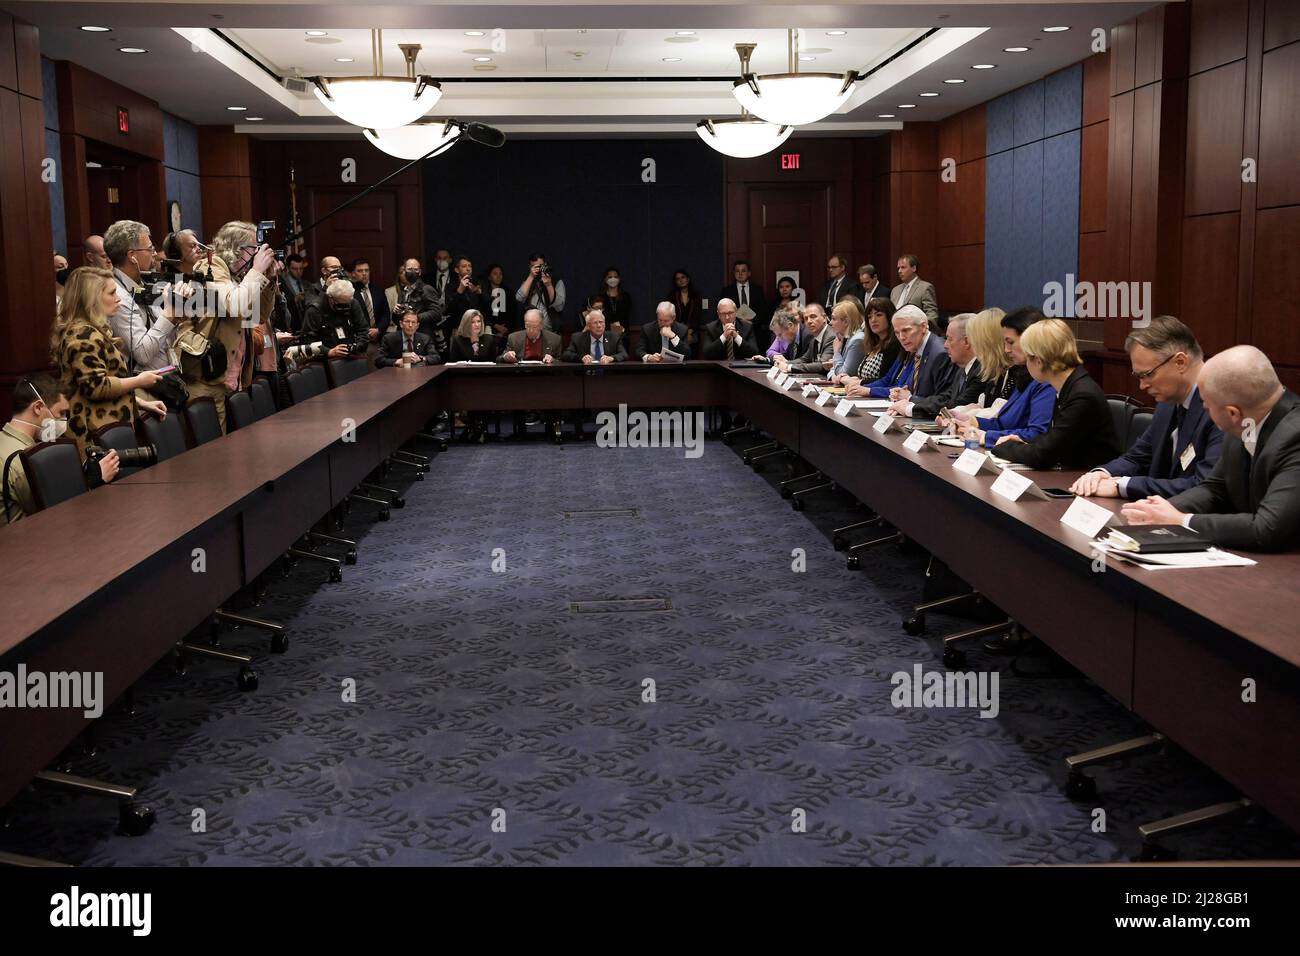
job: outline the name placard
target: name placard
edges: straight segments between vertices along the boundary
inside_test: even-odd
[[[1065,525],[1089,537],[1093,538],[1116,517],[1112,512],[1082,497],[1076,497],[1060,520]]]
[[[998,471],[997,467],[993,465],[988,454],[974,449],[966,449],[953,463],[953,468],[967,475],[974,476],[983,471]]]
[[[783,390],[789,391],[799,386],[800,384],[799,380],[790,375],[782,385]]]
[[[767,380],[772,381],[776,379],[781,373],[779,366],[774,365],[767,371],[766,376]]]
[[[848,400],[841,400],[834,410],[834,414],[838,417],[845,418],[855,414],[856,409],[852,401]]]
[[[895,423],[895,419],[891,416],[887,414],[883,414],[878,417],[873,425],[873,431],[879,434],[883,434],[889,431]]]
[[[1021,474],[1010,469],[1004,469],[992,487],[993,492],[1011,501],[1016,501],[1023,497],[1029,497],[1047,501],[1047,495],[1030,479]]]
[[[929,440],[930,436],[926,433],[918,430],[911,432],[904,443],[904,447],[913,452],[919,452],[927,449],[934,450],[934,446]]]
[[[790,377],[788,372],[780,372],[775,380],[775,384],[779,387],[784,387],[789,379]]]
[[[818,393],[818,388],[814,385],[810,384],[806,384],[802,391],[803,397],[812,397]]]
[[[818,406],[826,406],[834,396],[831,392],[823,390],[818,396],[815,403]]]

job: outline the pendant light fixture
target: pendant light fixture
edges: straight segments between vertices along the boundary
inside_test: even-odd
[[[851,95],[858,79],[857,72],[831,73],[820,72],[802,73],[798,71],[799,31],[791,28],[788,32],[788,73],[757,75],[747,72],[733,85],[733,92],[742,107],[770,123],[795,126],[804,125],[819,121],[838,109]]]
[[[785,142],[794,130],[790,125],[775,125],[753,116],[742,106],[741,116],[718,119],[702,119],[697,123],[696,130],[701,139],[718,152],[736,158],[752,158],[768,153]],[[742,43],[735,46],[740,59],[742,76],[749,73],[749,61],[756,44]]]
[[[382,30],[374,29],[371,33],[374,73],[370,76],[329,78],[318,76],[311,78],[316,95],[325,107],[346,122],[363,128],[390,130],[410,124],[433,108],[441,97],[441,87],[431,76],[415,74],[415,60],[421,48],[419,44],[399,44],[406,62],[406,76],[392,77],[383,75]]]
[[[415,123],[392,129],[377,130],[369,128],[363,130],[364,136],[378,149],[397,158],[409,160],[440,155],[456,143],[462,133],[462,125],[453,119],[425,124]]]

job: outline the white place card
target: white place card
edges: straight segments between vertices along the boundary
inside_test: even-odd
[[[987,471],[1000,474],[1000,470],[992,462],[989,455],[974,449],[966,449],[953,463],[953,468],[972,477],[983,471]]]
[[[887,414],[883,414],[878,417],[873,425],[873,431],[879,434],[884,434],[889,431],[895,425],[895,419]]]
[[[1030,479],[1019,473],[1006,468],[992,485],[993,492],[1010,501],[1016,501],[1023,497],[1027,497],[1046,500],[1048,496]]]
[[[835,408],[834,413],[837,417],[845,418],[854,414],[855,408],[852,402],[841,400]]]
[[[782,385],[783,390],[788,391],[798,387],[800,384],[799,380],[791,376]]]
[[[803,397],[811,397],[816,395],[819,390],[815,385],[809,384],[804,385],[802,392]]]
[[[774,381],[781,372],[779,366],[774,365],[766,372],[766,378],[770,381]]]
[[[935,450],[934,444],[930,442],[930,436],[924,432],[917,430],[911,432],[903,444],[909,451],[918,452],[928,449]]]
[[[818,406],[826,406],[835,396],[830,391],[822,390],[818,396],[815,403]]]
[[[790,379],[789,373],[785,372],[780,372],[774,381],[776,385],[783,388]]]
[[[1109,523],[1117,517],[1114,513],[1082,497],[1076,497],[1060,520],[1060,522],[1092,539]]]

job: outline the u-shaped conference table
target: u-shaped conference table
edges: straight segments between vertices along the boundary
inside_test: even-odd
[[[439,410],[585,409],[730,406],[830,477],[935,556],[1127,707],[1295,830],[1300,824],[1300,554],[1258,555],[1255,567],[1150,572],[1112,562],[1098,573],[1090,539],[1060,523],[1067,501],[1006,500],[991,492],[992,477],[960,474],[946,454],[908,451],[898,430],[876,435],[871,416],[840,417],[800,393],[777,388],[761,370],[695,361],[676,365],[440,366],[375,372],[0,531],[0,671],[103,671],[105,700],[114,700],[237,590],[253,580]],[[79,709],[0,709],[0,806],[7,802],[84,729],[88,721]],[[1042,486],[1068,486],[1077,472],[1025,473]]]

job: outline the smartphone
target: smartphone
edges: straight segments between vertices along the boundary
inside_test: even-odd
[[[1067,489],[1057,488],[1043,488],[1042,490],[1049,498],[1066,499],[1071,499],[1076,496]]]
[[[175,371],[177,367],[174,365],[170,365],[159,369],[155,370],[156,374],[165,375]]]

